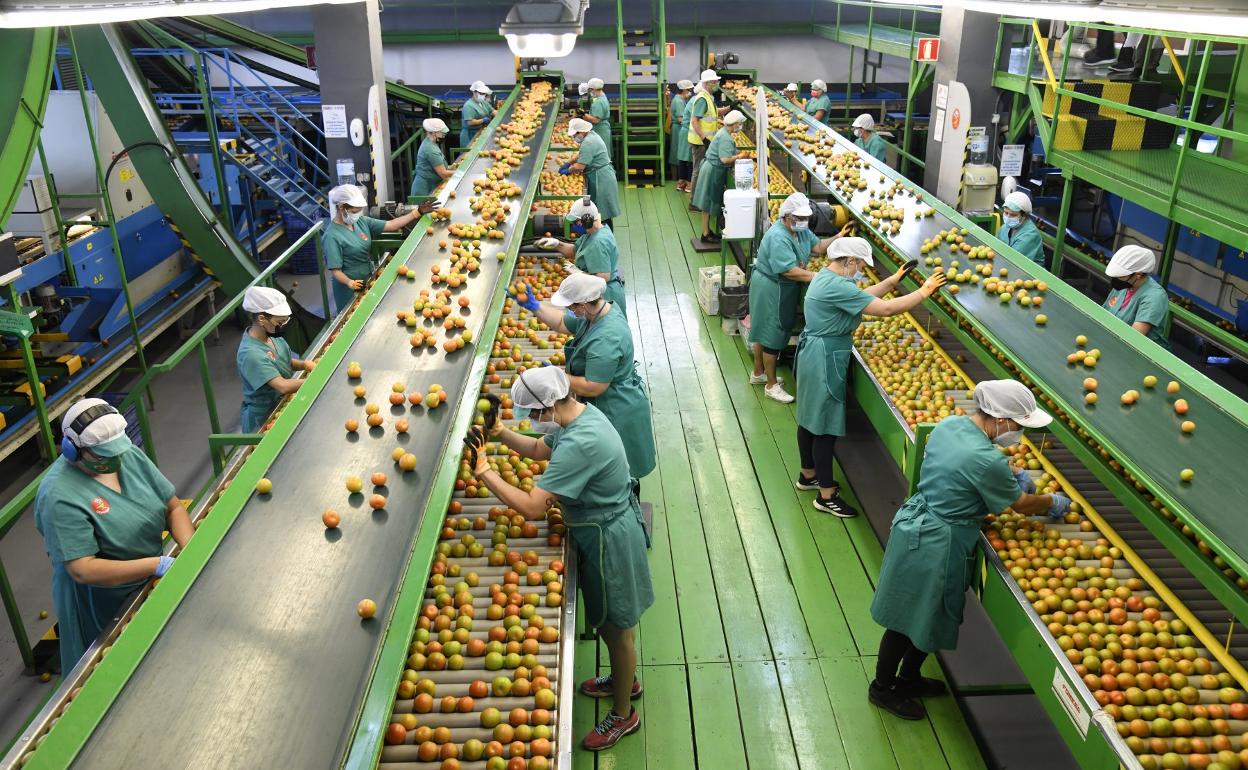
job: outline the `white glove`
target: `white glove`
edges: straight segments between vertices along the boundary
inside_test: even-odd
[[[563,265],[564,270],[567,275],[582,272],[574,263],[565,261]]]
[[[551,237],[544,237],[536,240],[535,244],[539,249],[551,251],[555,250],[559,247],[561,243],[558,239]]]

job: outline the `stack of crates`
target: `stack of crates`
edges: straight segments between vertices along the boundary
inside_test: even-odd
[[[1063,96],[1061,102],[1061,113],[1056,116],[1057,124],[1053,150],[1094,150],[1135,151],[1147,149],[1165,149],[1173,144],[1175,127],[1167,123],[1130,114],[1122,110],[1073,97]],[[1088,80],[1067,85],[1070,89],[1083,94],[1146,110],[1156,110],[1160,94],[1159,83]],[[1042,113],[1052,118],[1058,100],[1055,91],[1046,85]]]
[[[132,404],[121,411],[121,403],[130,394],[125,392],[102,392],[98,397],[104,400],[114,407],[119,409],[126,422],[126,434],[134,445],[142,449],[143,443],[141,428],[138,418],[137,407]]]
[[[288,264],[288,268],[293,274],[308,275],[313,275],[319,272],[316,254],[316,241],[315,238],[308,240],[292,257]],[[282,214],[287,243],[292,244],[305,234],[310,227],[307,221],[289,209],[283,208]],[[267,262],[262,260],[261,267],[267,267]]]
[[[709,315],[718,315],[719,311],[721,267],[716,266],[698,268],[698,275],[697,298],[703,312]],[[724,287],[740,287],[745,285],[745,273],[735,265],[728,265],[724,271]]]

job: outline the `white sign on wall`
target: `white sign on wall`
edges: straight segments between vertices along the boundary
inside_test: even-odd
[[[322,113],[324,133],[326,138],[348,138],[349,132],[345,104],[322,104],[321,109]]]
[[[1025,149],[1025,145],[1017,144],[1015,145],[1003,145],[1000,163],[1000,174],[1003,176],[1021,176]]]

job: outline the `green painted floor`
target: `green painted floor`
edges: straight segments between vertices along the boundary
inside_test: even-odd
[[[741,342],[720,332],[720,318],[705,316],[696,302],[697,267],[720,264],[718,254],[697,255],[688,244],[695,227],[685,196],[669,187],[621,190],[625,214],[615,220],[638,359],[649,384],[659,453],[658,469],[642,482],[642,498],[654,504],[654,542],[650,557],[657,601],[642,618],[639,635],[642,730],[599,756],[576,749],[575,768],[672,770],[800,767],[808,770],[909,768],[966,770],[985,767],[958,707],[951,697],[928,700],[929,720],[910,723],[879,712],[865,700],[880,634],[868,611],[883,549],[864,517],[845,522],[812,509],[812,492],[797,492],[791,483],[798,469],[793,408],[770,400],[748,382],[749,368]],[[581,640],[575,658],[577,680],[607,671],[606,647]],[[577,737],[587,733],[610,705],[578,696],[573,714]],[[929,676],[939,676],[939,667],[929,658]]]

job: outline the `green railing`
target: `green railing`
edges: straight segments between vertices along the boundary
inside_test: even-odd
[[[395,200],[406,200],[406,191],[410,190],[417,156],[420,144],[426,134],[422,129],[417,128],[411,136],[391,152],[390,161],[394,182]]]

